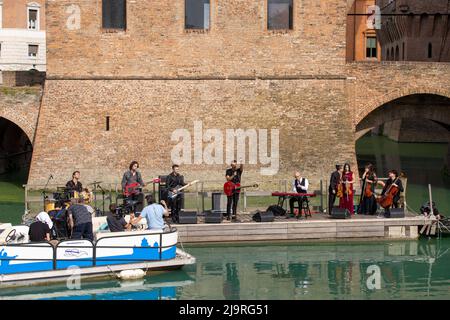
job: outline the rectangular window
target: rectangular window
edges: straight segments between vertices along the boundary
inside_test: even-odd
[[[377,41],[376,37],[367,37],[366,42],[366,58],[377,58]]]
[[[293,29],[293,0],[268,0],[268,30],[285,29]]]
[[[102,27],[105,29],[117,29],[126,30],[126,0],[102,0]]]
[[[185,0],[185,29],[209,29],[210,25],[210,0]]]
[[[37,45],[28,45],[28,56],[31,57],[37,57],[38,51],[39,46]]]
[[[38,10],[36,9],[28,9],[28,29],[33,30],[38,30]]]

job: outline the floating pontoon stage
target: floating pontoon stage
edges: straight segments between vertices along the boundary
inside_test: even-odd
[[[348,219],[342,220],[329,218],[326,214],[317,213],[305,220],[299,220],[295,218],[275,217],[274,222],[253,222],[251,214],[238,214],[237,222],[223,222],[219,224],[206,224],[203,217],[198,218],[199,224],[177,224],[180,240],[184,243],[234,242],[259,241],[279,241],[302,240],[331,240],[392,239],[417,239],[419,235],[419,226],[424,225],[426,221],[424,217],[407,214],[405,218],[377,218],[377,216],[355,215]]]

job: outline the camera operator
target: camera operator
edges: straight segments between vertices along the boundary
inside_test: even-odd
[[[107,223],[109,228],[111,232],[122,232],[126,230],[129,231],[131,230],[131,223],[127,223],[124,217],[122,210],[115,204],[111,204],[109,208],[110,212],[107,216]],[[133,217],[130,216],[130,221]]]
[[[161,201],[161,204],[155,203],[154,196],[150,194],[146,196],[146,198],[148,205],[144,208],[139,217],[134,219],[130,219],[130,223],[135,224],[140,223],[141,219],[146,218],[147,224],[149,230],[163,230],[166,226],[164,221],[164,217],[167,217],[169,214],[167,206],[164,200]]]

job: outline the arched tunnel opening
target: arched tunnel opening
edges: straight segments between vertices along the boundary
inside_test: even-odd
[[[14,123],[4,118],[0,118],[0,176],[6,175],[13,176],[11,175],[27,176],[31,161],[32,149],[32,144],[25,132],[18,126]]]
[[[432,94],[416,94],[403,97],[384,104],[370,113],[358,124],[356,132],[356,151],[359,169],[362,173],[367,162],[374,164],[379,177],[387,177],[387,172],[393,169],[404,173],[407,179],[406,203],[411,210],[418,212],[421,205],[429,200],[428,185],[431,184],[433,200],[444,215],[450,216],[450,98]]]
[[[27,183],[33,148],[30,140],[25,132],[18,126],[14,123],[4,118],[0,117],[0,207],[0,222],[7,222],[20,223],[21,217],[24,211],[24,194],[23,185]]]

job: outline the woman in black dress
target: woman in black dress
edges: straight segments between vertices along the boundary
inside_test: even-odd
[[[372,164],[368,164],[365,166],[365,170],[362,176],[362,185],[360,205],[358,214],[370,215],[374,215],[377,210],[377,204],[375,194],[375,187],[377,183],[377,176],[375,172]]]

